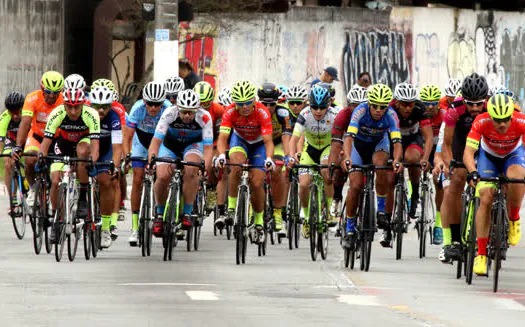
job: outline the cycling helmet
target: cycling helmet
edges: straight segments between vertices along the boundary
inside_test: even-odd
[[[271,83],[263,83],[259,89],[258,88],[257,94],[259,101],[264,102],[277,102],[282,92],[277,88],[275,84]]]
[[[476,73],[472,73],[472,74],[466,77],[463,82],[461,89],[462,94],[465,99],[473,100],[477,100],[486,99],[488,92],[488,85],[484,77]]]
[[[369,99],[367,97],[368,93],[368,89],[364,87],[355,84],[348,93],[347,96],[347,100],[349,104],[358,104],[364,102],[365,102]]]
[[[329,103],[331,99],[330,92],[324,87],[315,85],[310,91],[309,100],[310,105],[319,106],[328,106]]]
[[[101,105],[106,104],[110,104],[113,102],[114,96],[114,92],[109,89],[108,87],[104,86],[98,86],[96,87],[91,89],[90,96],[90,100],[91,104],[97,104]]]
[[[64,85],[64,80],[63,75],[55,71],[49,71],[45,73],[44,73],[41,79],[41,87],[45,89],[46,90],[53,92],[61,91],[63,89]]]
[[[230,89],[226,88],[223,88],[219,91],[218,96],[218,101],[221,105],[226,107],[232,104],[233,103],[231,98]]]
[[[449,78],[448,83],[444,91],[445,95],[445,96],[456,97],[460,90],[462,82],[458,79],[450,79]]]
[[[306,101],[308,97],[308,94],[306,90],[303,86],[299,85],[293,85],[292,87],[287,90],[286,97],[288,101],[296,100],[305,101]]]
[[[92,83],[91,87],[94,88],[98,86],[104,86],[113,91],[115,91],[116,90],[114,84],[111,80],[101,78],[96,80]]]
[[[68,76],[67,76],[64,81],[64,88],[76,88],[83,89],[86,87],[86,83],[84,79],[81,75],[77,74],[72,74]]]
[[[154,102],[163,102],[166,98],[166,93],[163,84],[156,82],[150,82],[145,85],[145,86],[143,90],[143,98],[145,101]]]
[[[22,109],[23,105],[24,105],[25,97],[22,93],[13,91],[9,93],[5,99],[5,107],[6,107],[8,111],[17,111],[21,109]]]
[[[502,94],[496,94],[488,100],[487,106],[487,110],[489,114],[492,119],[505,119],[511,117],[514,111],[514,104],[513,100],[509,96]]]
[[[281,85],[277,86],[277,87],[281,93],[280,94],[277,101],[280,103],[287,101],[287,97],[288,87]]]
[[[319,84],[318,82],[315,86],[323,87],[327,89],[329,92],[331,97],[335,97],[335,89],[331,83],[321,82]]]
[[[199,96],[200,98],[200,102],[208,102],[213,100],[215,96],[215,93],[213,88],[208,82],[203,81],[196,83],[196,84],[193,89]]]
[[[64,103],[69,105],[74,106],[85,103],[85,94],[83,90],[78,88],[68,88],[63,90],[63,99]]]
[[[391,102],[393,97],[391,89],[386,85],[384,84],[374,84],[369,87],[368,92],[368,101],[373,104],[387,104]]]
[[[514,92],[504,86],[500,85],[494,88],[493,87],[491,96],[494,95],[498,94],[502,94],[506,95],[514,100]]]
[[[419,95],[421,101],[429,101],[427,102],[439,101],[441,97],[441,91],[437,86],[430,84],[432,85],[427,85],[422,88],[421,89]]]
[[[171,77],[166,80],[164,84],[164,85],[167,95],[172,95],[176,94],[181,91],[184,90],[185,86],[184,81],[182,78],[177,76],[178,77]]]
[[[237,102],[245,102],[249,100],[254,99],[256,94],[256,87],[250,82],[245,80],[243,81],[239,81],[234,84],[231,90],[231,95],[232,101]]]
[[[184,90],[178,93],[177,100],[177,105],[180,109],[187,110],[196,110],[199,108],[200,104],[201,101],[199,96],[194,90],[188,89],[189,90]]]
[[[404,82],[399,84],[395,87],[394,94],[394,98],[399,101],[409,102],[413,102],[417,99],[418,95],[417,89],[412,85]]]

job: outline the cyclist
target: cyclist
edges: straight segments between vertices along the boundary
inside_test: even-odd
[[[457,79],[451,79],[453,78],[449,79],[447,85],[444,90],[444,96],[440,99],[439,103],[440,109],[447,110],[451,103],[457,98],[461,88],[462,83],[461,80]]]
[[[287,101],[287,97],[286,96],[289,88],[283,85],[278,85],[277,87],[280,92],[280,94],[277,101],[280,104],[284,106],[286,106]]]
[[[418,100],[418,93],[416,88],[412,85],[408,83],[399,83],[394,90],[394,100],[389,104],[395,111],[399,119],[400,128],[405,162],[412,164],[420,163],[426,169],[430,169],[429,159],[433,146],[433,132],[431,123],[426,114],[425,106]],[[410,206],[408,216],[414,220],[416,217],[416,212],[419,200],[419,187],[420,169],[415,167],[409,167],[408,171],[412,189],[410,200]],[[393,184],[390,190],[393,199]]]
[[[372,164],[382,166],[386,165],[389,158],[390,148],[390,142],[392,142],[394,155],[393,165],[395,174],[403,170],[401,161],[403,152],[398,118],[393,108],[388,105],[393,99],[391,88],[383,84],[374,84],[368,90],[368,102],[361,104],[354,109],[344,142],[344,157],[341,163],[344,172],[350,171],[350,186],[346,199],[346,224],[345,247],[352,247],[355,239],[355,232],[357,207],[359,203],[359,197],[364,187],[363,173],[351,170],[352,164]],[[390,179],[388,171],[381,170],[376,172],[376,188],[378,194],[387,194]],[[388,223],[391,213],[386,213],[387,221],[378,222],[378,226],[384,229],[383,236],[381,242],[382,246],[390,246],[391,238]],[[377,195],[377,212],[386,212],[386,197]]]
[[[165,80],[164,87],[166,91],[166,98],[174,105],[176,105],[177,94],[185,88],[184,80],[180,77],[176,76],[178,77],[171,77]]]
[[[439,138],[439,133],[443,122],[444,116],[446,111],[439,108],[439,101],[441,97],[441,92],[437,86],[433,85],[427,85],[420,89],[419,97],[425,107],[426,115],[430,120],[433,132],[433,145],[431,154],[429,158],[429,163],[434,163],[434,159]],[[435,199],[435,204],[436,212],[435,223],[433,229],[433,243],[439,245],[442,243],[443,239],[440,209],[443,197],[443,191],[442,184],[437,177],[434,179],[434,183],[436,192]]]
[[[356,84],[352,87],[347,96],[348,106],[340,111],[336,116],[332,130],[332,135],[331,148],[329,158],[329,163],[332,164],[332,163],[338,167],[340,166],[343,152],[343,137],[350,123],[350,120],[354,109],[360,104],[367,101],[367,89]],[[342,174],[340,170],[335,170],[333,174],[334,188],[334,198],[331,210],[331,214],[337,217],[341,213],[342,199],[342,193],[344,185],[346,181],[346,174]]]
[[[104,86],[99,86],[91,89],[90,96],[90,104],[99,114],[101,130],[100,129],[99,152],[99,161],[105,162],[112,161],[117,165],[121,161],[122,155],[122,130],[121,121],[118,113],[112,109],[112,105],[114,93],[108,88]],[[118,212],[120,200],[120,191],[118,179],[106,173],[98,174],[97,181],[100,186],[100,208],[102,215],[102,231],[109,230],[111,235],[110,241],[117,239],[117,228]],[[112,243],[106,243],[104,247],[109,247]]]
[[[479,177],[497,177],[503,174],[509,178],[525,179],[525,150],[522,143],[522,139],[525,135],[525,115],[514,110],[514,103],[511,97],[501,94],[496,94],[488,100],[487,107],[488,111],[477,116],[469,132],[463,157],[463,161],[469,173],[469,181],[476,183]],[[476,215],[476,230],[478,250],[473,269],[477,275],[487,275],[487,246],[489,235],[491,206],[493,202],[494,184],[486,182],[478,182],[475,193],[480,196],[480,203]],[[520,220],[519,212],[522,200],[525,193],[525,186],[521,184],[508,184],[507,189],[509,228],[508,239],[509,245],[517,245],[521,239]],[[475,161],[475,154],[479,150],[477,165]]]
[[[127,130],[124,134],[124,153],[129,154],[133,157],[138,157],[147,158],[149,146],[154,135],[157,124],[161,117],[165,109],[171,106],[171,102],[165,99],[166,95],[163,83],[152,82],[148,82],[143,89],[143,99],[137,101],[133,106],[127,118],[126,124]],[[134,161],[130,164],[133,169],[133,184],[131,194],[132,226],[131,234],[128,240],[131,246],[136,246],[138,242],[138,218],[142,189],[142,183],[144,176],[145,162]],[[157,228],[154,232],[157,237],[161,237],[161,228]],[[129,165],[125,168],[129,170]]]
[[[462,168],[456,168],[453,173],[449,175],[449,167],[451,159],[462,162],[468,133],[476,116],[485,111],[485,107],[488,90],[488,86],[484,77],[474,73],[465,78],[462,84],[461,89],[462,97],[457,98],[449,107],[444,117],[445,126],[443,144],[441,155],[444,165],[444,170],[445,176],[449,176],[449,186],[444,189],[444,196],[441,208],[441,215],[443,230],[443,245],[438,258],[445,263],[459,259],[461,255],[460,232],[461,201],[458,201],[465,187],[467,171]]]
[[[5,99],[5,106],[6,110],[0,115],[0,153],[5,154],[10,154],[15,143],[19,126],[21,121],[21,111],[26,97],[21,92],[10,92]],[[11,194],[11,175],[14,165],[14,160],[9,157],[4,157],[4,171],[5,183],[8,193]]]
[[[226,88],[222,88],[218,93],[217,100],[219,104],[226,108],[232,104],[233,103],[231,98],[230,89]]]
[[[299,115],[294,127],[293,135],[289,143],[289,167],[292,168],[296,162],[303,164],[327,164],[330,151],[331,139],[331,133],[335,118],[339,112],[334,108],[330,107],[332,100],[331,95],[328,89],[317,84],[311,90],[309,96],[309,107],[303,109]],[[301,169],[299,172],[299,197],[301,205],[301,217],[306,218],[303,227],[303,233],[306,238],[309,234],[309,227],[308,223],[309,211],[309,188],[312,178],[309,171]],[[331,207],[334,193],[332,181],[330,177],[328,168],[320,170],[324,180],[325,193],[327,208]],[[297,150],[297,143],[304,133],[305,139],[304,146],[299,160]],[[332,227],[336,225],[338,220],[333,216],[329,214],[328,224]]]
[[[53,156],[66,156],[82,158],[86,159],[90,157],[95,161],[99,159],[99,150],[100,120],[97,112],[85,104],[85,93],[80,89],[65,89],[63,93],[64,105],[59,106],[50,113],[45,130],[44,138],[40,147],[40,153],[46,157],[53,140],[55,140],[55,144],[52,149]],[[80,190],[79,194],[77,215],[84,218],[87,214],[87,202],[88,176],[87,163],[78,163],[77,168],[77,175],[80,182]],[[50,193],[50,199],[53,210],[57,210],[58,194],[58,188],[64,163],[53,163],[50,168],[51,178],[52,183]],[[107,245],[112,240],[108,229],[102,233],[101,247]],[[52,228],[50,239],[52,243],[56,241],[55,228]],[[42,171],[45,167],[35,166],[37,172]],[[88,174],[93,175],[92,170]]]
[[[227,108],[223,116],[217,147],[219,155],[215,160],[215,166],[222,169],[226,160],[226,152],[228,145],[228,139],[233,129],[229,146],[229,162],[236,164],[243,164],[248,159],[252,165],[270,167],[269,170],[273,169],[275,165],[272,159],[274,151],[274,147],[272,139],[272,125],[270,113],[266,107],[255,99],[257,91],[255,86],[249,81],[237,81],[231,89],[231,96],[234,103]],[[251,201],[254,214],[254,240],[258,242],[264,237],[263,230],[263,218],[265,193],[263,187],[265,176],[264,168],[255,168],[250,170],[250,177],[252,196]],[[228,215],[225,223],[232,225],[237,199],[237,192],[241,176],[241,167],[232,166],[229,176],[228,185]]]
[[[14,160],[19,160],[21,152],[33,153],[37,154],[44,136],[44,132],[48,118],[53,109],[61,105],[63,101],[62,92],[64,84],[64,79],[62,75],[55,71],[48,71],[42,75],[41,82],[41,89],[33,92],[27,95],[22,112],[22,118],[17,135],[16,144],[12,152]],[[26,178],[31,186],[34,180],[34,169],[36,162],[36,157],[25,157],[25,170]],[[29,206],[32,206],[34,199],[34,192],[30,188],[26,201]],[[26,145],[22,151],[23,144]]]
[[[185,90],[178,93],[177,100],[177,106],[172,106],[166,109],[158,123],[148,151],[150,159],[153,155],[162,158],[179,158],[185,161],[199,163],[204,159],[207,172],[210,169],[213,152],[213,123],[210,113],[201,107],[200,97],[194,90]],[[154,222],[154,233],[162,233],[162,224],[165,206],[168,195],[169,184],[173,170],[173,165],[159,162],[157,163],[156,180],[154,188],[157,202],[157,216]],[[184,200],[182,215],[182,229],[189,229],[192,225],[191,216],[199,182],[199,171],[197,167],[186,166],[184,170],[182,191]]]
[[[288,91],[286,96],[287,100],[286,104],[288,108],[289,112],[289,116],[290,126],[286,126],[286,127],[283,131],[283,135],[287,135],[291,138],[295,124],[300,113],[308,104],[308,93],[304,86],[298,85],[293,85]],[[304,135],[297,145],[296,152],[302,152],[303,147],[304,143]],[[286,160],[289,160],[288,154],[285,158],[285,163],[287,164]]]
[[[274,150],[273,159],[276,161],[285,162],[285,153],[288,153],[288,145],[291,136],[288,133],[284,135],[284,131],[291,129],[290,116],[289,109],[282,104],[277,102],[283,93],[273,83],[264,83],[258,90],[257,94],[260,102],[267,107],[271,115],[272,125]],[[285,168],[283,166],[282,169],[277,169],[272,172],[272,195],[274,207],[273,218],[274,216],[275,229],[279,235],[286,236],[286,228],[283,224],[283,215],[285,214],[286,196],[288,189],[288,183],[284,172]]]

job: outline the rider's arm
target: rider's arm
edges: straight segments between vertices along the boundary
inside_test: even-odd
[[[44,155],[42,156],[46,156],[48,155],[48,151],[50,146],[52,142],[52,139],[45,137],[42,142],[40,148],[40,152]]]
[[[433,133],[432,126],[433,125],[430,124],[423,126],[421,130],[422,136],[423,136],[425,141],[424,144],[424,149],[423,160],[427,162],[433,149]]]
[[[127,126],[124,127],[123,140],[123,150],[126,155],[129,153],[131,153],[131,150],[132,140],[135,133],[135,128],[131,128]]]
[[[228,142],[229,137],[232,130],[233,125],[231,120],[231,116],[232,110],[235,110],[235,108],[231,108],[225,110],[222,117],[222,121],[219,128],[219,134],[217,142],[217,150],[219,155],[223,154],[225,155],[227,150]]]
[[[442,150],[441,152],[442,154],[442,158],[446,166],[448,166],[453,156],[452,155],[452,144],[455,131],[455,127],[453,127],[445,126]]]
[[[262,136],[265,147],[266,152],[266,156],[269,158],[272,158],[274,153],[274,147],[273,138],[271,134]]]
[[[26,142],[27,137],[29,132],[31,128],[31,123],[33,118],[34,112],[34,108],[32,102],[34,98],[27,97],[24,103],[22,110],[22,117],[17,134],[16,145],[23,147]]]
[[[349,160],[350,160],[351,156],[352,149],[354,138],[354,137],[349,134],[346,134],[344,138],[343,150],[344,152],[344,161]]]
[[[202,114],[202,121],[200,122],[202,125],[202,140],[204,148],[203,158],[205,162],[205,167],[206,171],[210,171],[212,163],[213,151],[213,134],[214,136],[213,128],[214,124],[213,120],[211,116],[207,111],[199,109],[198,114]]]
[[[115,120],[113,124],[112,125],[111,136],[112,148],[113,158],[112,158],[115,165],[119,165],[122,157],[122,153],[123,145],[122,147],[123,138],[121,122],[120,120]]]
[[[151,158],[154,154],[155,157],[158,157],[158,154],[160,146],[162,143],[164,141],[156,137],[153,137],[151,141],[150,145],[148,149],[148,159],[151,160]]]
[[[11,116],[7,110],[0,116],[0,153],[2,153],[4,148],[5,143],[5,139],[7,135],[7,131],[9,124],[11,120]]]
[[[483,127],[478,116],[472,125],[471,129],[467,137],[466,144],[463,157],[463,162],[469,173],[477,170],[475,161],[474,156],[476,152],[479,149],[482,136],[482,131]]]
[[[144,119],[143,117],[138,117],[140,116],[142,101],[138,100],[133,106],[129,114],[126,118],[126,125],[124,129],[123,136],[123,150],[126,155],[131,153],[132,147],[132,141],[135,134],[135,130],[137,127],[140,121]]]
[[[82,118],[87,127],[88,127],[90,143],[90,156],[95,163],[99,157],[99,149],[100,127],[100,117],[97,111],[90,107],[84,106],[82,113]]]

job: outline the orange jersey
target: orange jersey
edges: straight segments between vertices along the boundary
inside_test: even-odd
[[[43,137],[45,128],[47,123],[48,117],[52,111],[54,109],[63,103],[62,93],[60,93],[55,103],[52,105],[47,104],[44,99],[44,95],[42,90],[37,90],[27,95],[22,110],[22,117],[27,116],[32,118],[31,131],[38,136]]]
[[[446,110],[448,109],[449,105],[449,103],[447,99],[449,97],[445,96],[440,99],[439,104],[440,109],[447,111]]]
[[[218,140],[217,139],[219,132],[220,125],[222,121],[222,117],[224,112],[224,107],[216,102],[212,102],[210,106],[207,110],[210,114],[212,118],[213,124],[213,130],[214,140]]]
[[[476,149],[478,149],[480,145],[486,152],[496,157],[502,158],[511,153],[522,145],[522,138],[525,134],[525,114],[514,111],[508,131],[504,134],[500,134],[495,128],[492,120],[487,112],[481,114],[477,116],[469,132],[466,145]]]

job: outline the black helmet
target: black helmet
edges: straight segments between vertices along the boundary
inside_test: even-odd
[[[466,77],[463,81],[461,88],[461,93],[464,98],[472,100],[480,100],[486,98],[489,90],[488,85],[486,79],[482,76],[476,73],[472,73],[472,74]]]
[[[10,111],[16,111],[22,109],[23,105],[24,105],[25,97],[22,93],[13,91],[8,94],[5,100],[5,107]]]
[[[277,102],[278,99],[281,93],[274,83],[265,83],[261,85],[261,86],[258,90],[257,94],[260,102]]]

